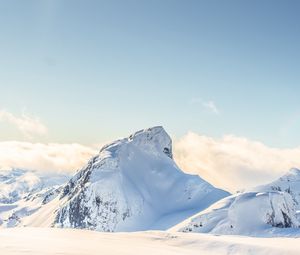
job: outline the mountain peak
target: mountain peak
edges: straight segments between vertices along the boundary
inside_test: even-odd
[[[172,153],[172,141],[170,137],[162,126],[156,126],[149,128],[140,130],[132,134],[126,138],[120,139],[104,146],[101,148],[100,153],[106,151],[115,151],[119,148],[123,146],[133,145],[147,152],[152,153],[158,154],[163,153],[167,155],[168,157],[173,158]]]
[[[138,146],[145,146],[148,148],[146,149],[154,150],[158,150],[159,152],[163,152],[172,159],[172,141],[170,137],[162,126],[156,126],[146,129],[140,130],[129,136],[128,141],[133,143]]]

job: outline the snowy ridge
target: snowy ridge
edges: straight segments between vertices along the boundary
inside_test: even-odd
[[[184,221],[171,229],[183,232],[196,232],[203,233],[226,234],[260,235],[273,232],[284,233],[284,230],[280,231],[278,229],[291,228],[299,228],[300,223],[297,217],[297,209],[299,208],[300,172],[298,169],[291,169],[288,173],[272,183],[253,188],[250,190],[227,197],[219,201],[207,209]]]

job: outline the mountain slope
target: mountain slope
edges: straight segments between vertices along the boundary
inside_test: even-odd
[[[197,176],[185,174],[177,166],[172,157],[172,140],[161,126],[139,131],[128,137],[114,142],[103,147],[98,155],[92,158],[68,183],[64,188],[59,200],[52,203],[59,203],[59,209],[55,213],[54,226],[61,227],[85,228],[108,232],[115,231],[130,231],[150,229],[165,229],[179,222],[197,211],[204,209],[216,201],[228,195],[225,191],[217,189]],[[155,224],[165,215],[170,215],[168,222]],[[39,217],[38,213],[34,216]]]
[[[219,201],[207,209],[195,215],[179,224],[171,229],[177,231],[222,234],[235,234],[258,235],[275,232],[285,233],[284,228],[299,228],[300,223],[297,217],[297,211],[299,207],[300,175],[300,171],[296,169],[292,169],[288,173],[277,180],[271,183],[254,188],[250,190],[227,197]]]

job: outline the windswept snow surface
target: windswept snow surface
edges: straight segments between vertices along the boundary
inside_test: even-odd
[[[172,228],[174,230],[185,232],[211,233],[216,234],[233,234],[237,235],[266,236],[278,235],[287,236],[293,234],[299,235],[300,231],[299,211],[300,185],[300,171],[297,169],[291,169],[288,173],[277,180],[271,183],[254,188],[225,198],[217,202],[204,211],[202,211]]]
[[[262,255],[298,255],[300,252],[300,240],[297,238],[262,238],[231,236],[215,236],[207,234],[179,233],[156,232],[116,233],[102,233],[94,231],[69,229],[45,228],[14,228],[0,230],[0,254],[11,255],[20,255],[24,254],[37,255],[52,255],[56,254],[71,255],[91,255],[95,254],[116,255],[130,255],[134,254],[153,255],[161,254],[168,255],[190,255],[194,254],[209,255],[245,255],[249,254]]]

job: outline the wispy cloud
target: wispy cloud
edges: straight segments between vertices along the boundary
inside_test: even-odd
[[[219,110],[216,105],[213,101],[208,101],[206,102],[202,102],[203,107],[210,111],[211,112],[215,114],[219,114]]]
[[[205,109],[212,113],[217,114],[221,113],[220,112],[215,102],[211,100],[205,101],[200,98],[193,98],[190,100],[190,104],[199,104]]]
[[[20,132],[27,137],[31,137],[34,135],[43,135],[47,134],[47,129],[45,125],[36,117],[33,117],[28,115],[24,113],[23,112],[21,116],[16,116],[13,114],[3,109],[1,110],[0,111],[0,121],[6,122],[11,124],[15,126]]]

